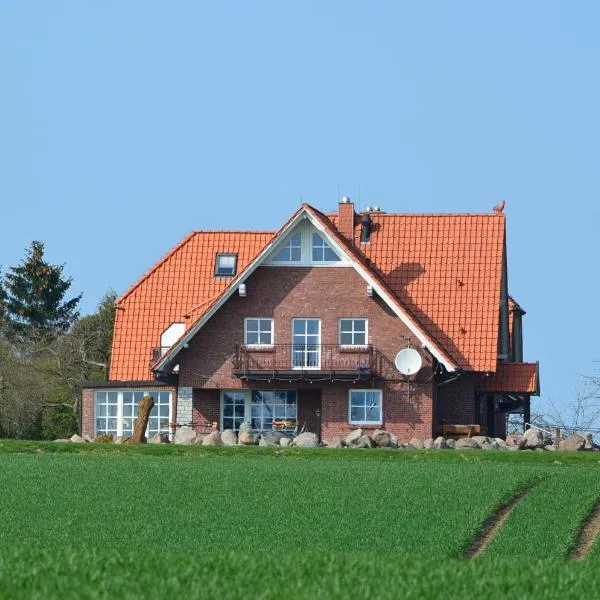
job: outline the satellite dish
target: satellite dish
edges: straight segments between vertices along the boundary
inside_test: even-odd
[[[422,365],[422,358],[418,351],[412,348],[405,348],[396,355],[394,363],[398,371],[403,374],[408,376],[413,375],[421,369]]]

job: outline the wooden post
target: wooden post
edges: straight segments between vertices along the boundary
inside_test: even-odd
[[[135,422],[133,434],[131,438],[131,443],[146,443],[145,432],[147,427],[150,414],[151,411],[154,406],[154,399],[150,396],[144,396],[140,402],[138,416]]]
[[[560,428],[556,428],[554,429],[555,441],[555,448],[558,450],[560,446],[561,433]]]

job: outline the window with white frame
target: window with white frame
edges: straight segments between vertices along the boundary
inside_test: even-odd
[[[117,391],[95,391],[95,435],[108,434],[115,436],[131,435],[138,414],[140,401],[144,396],[149,395],[154,399],[154,405],[150,413],[146,434],[146,438],[158,433],[169,433],[171,402],[171,392],[165,391],[154,391],[121,390]]]
[[[221,423],[222,429],[232,429],[237,432],[244,421],[250,423],[253,430],[259,432],[272,430],[275,424],[284,424],[277,429],[295,429],[297,422],[297,392],[293,390],[255,390],[251,391],[243,390],[222,391],[221,397],[222,401],[222,418]]]
[[[246,403],[247,393],[244,391],[224,391],[222,395],[222,430],[231,429],[238,432],[241,424],[245,421],[246,411]]]
[[[313,232],[312,235],[312,241],[311,254],[313,262],[337,262],[341,259],[336,253],[319,233]]]
[[[267,431],[273,429],[273,421],[287,421],[296,424],[297,405],[296,394],[296,390],[280,390],[256,391],[252,391],[251,408],[251,422],[253,430],[258,431]]]
[[[268,346],[273,345],[273,320],[268,318],[245,318],[245,332],[244,337],[246,345],[259,346]]]
[[[302,258],[302,237],[300,233],[294,233],[282,249],[272,258],[273,262],[301,262]]]
[[[367,345],[368,341],[367,324],[367,319],[361,318],[344,318],[339,320],[339,342],[341,346],[362,346]]]
[[[236,272],[237,262],[237,254],[229,253],[219,253],[216,255],[215,268],[215,276],[226,277],[230,277],[235,276]]]
[[[350,390],[349,399],[349,420],[351,424],[362,424],[366,425],[371,424],[378,425],[382,423],[382,390]]]

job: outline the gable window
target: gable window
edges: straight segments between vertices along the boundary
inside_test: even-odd
[[[378,425],[382,423],[382,394],[381,390],[350,390],[349,401],[349,420],[351,424]]]
[[[215,276],[230,277],[235,276],[236,272],[237,262],[237,254],[225,253],[219,253],[216,255],[215,268]]]
[[[338,262],[340,258],[319,233],[313,232],[312,235],[312,262]]]
[[[245,318],[245,333],[244,337],[246,345],[263,346],[268,346],[273,345],[273,319],[257,318]]]
[[[286,244],[273,258],[273,262],[301,262],[301,253],[302,239],[300,233],[296,233],[290,237],[289,241]]]
[[[367,319],[361,318],[356,319],[340,319],[339,324],[339,342],[341,346],[362,346],[367,345],[368,336],[367,331]]]

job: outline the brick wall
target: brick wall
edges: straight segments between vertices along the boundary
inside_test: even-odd
[[[195,428],[199,430],[203,430],[207,427],[211,427],[215,420],[220,428],[220,390],[195,389],[193,393],[193,399],[192,418]]]

